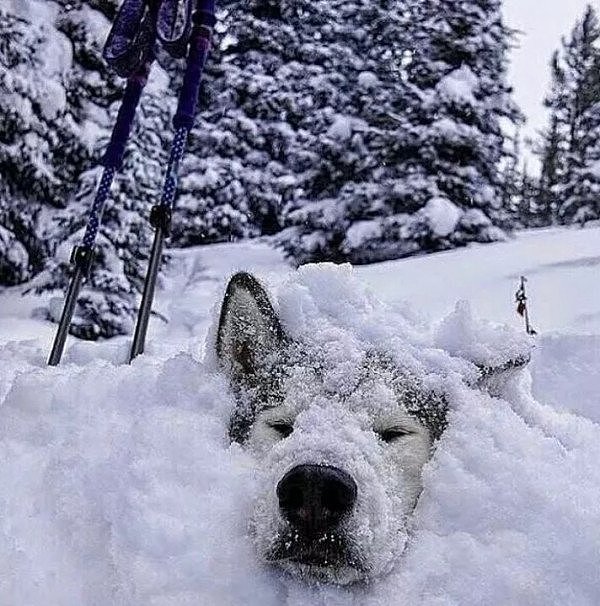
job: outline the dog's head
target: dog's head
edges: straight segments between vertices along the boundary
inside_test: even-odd
[[[302,342],[288,338],[265,291],[250,274],[238,273],[230,280],[222,306],[217,335],[217,356],[230,378],[237,402],[230,424],[230,439],[240,443],[256,458],[262,477],[262,488],[253,510],[251,528],[260,556],[288,572],[312,580],[345,584],[376,576],[389,570],[406,544],[408,520],[421,491],[421,473],[446,425],[447,404],[444,397],[426,389],[418,377],[394,363],[386,353],[329,342],[326,351],[311,346],[308,339]]]

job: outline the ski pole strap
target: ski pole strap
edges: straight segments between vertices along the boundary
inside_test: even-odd
[[[190,131],[194,122],[202,76],[210,46],[212,31],[216,23],[214,0],[201,0],[193,17],[194,25],[191,37],[187,63],[182,87],[179,97],[177,110],[173,120],[174,128],[179,129],[184,128]]]
[[[107,168],[113,168],[118,171],[121,167],[127,141],[130,135],[136,110],[139,103],[142,92],[147,82],[150,70],[153,60],[153,54],[151,54],[132,76],[128,78],[126,89],[122,100],[111,136],[111,138],[102,160],[102,165]]]
[[[152,52],[156,38],[157,0],[124,0],[115,18],[103,51],[103,56],[106,62],[122,77],[129,77],[137,71],[145,63]]]
[[[161,44],[170,55],[176,58],[181,58],[185,56],[192,26],[192,16],[195,0],[162,0],[158,9],[157,22],[157,36]]]

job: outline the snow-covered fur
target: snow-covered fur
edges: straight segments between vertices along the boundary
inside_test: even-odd
[[[345,584],[377,576],[389,571],[407,543],[410,517],[422,488],[421,473],[446,425],[447,405],[444,395],[430,388],[412,371],[396,363],[387,353],[369,348],[347,347],[343,340],[333,338],[325,348],[308,340],[289,339],[263,288],[249,273],[238,273],[229,281],[218,325],[217,355],[229,374],[238,401],[230,423],[230,439],[242,443],[254,457],[261,472],[261,489],[255,504],[250,525],[260,557],[310,581]],[[280,491],[284,476],[306,466],[333,469],[356,487],[356,496],[338,522],[310,531],[287,513]],[[305,485],[313,480],[309,476],[295,490],[303,508],[314,508],[319,517],[325,498],[309,496],[321,489]],[[494,370],[488,367],[481,373],[486,379]],[[343,490],[334,481],[330,491]]]

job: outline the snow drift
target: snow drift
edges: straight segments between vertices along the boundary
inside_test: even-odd
[[[349,267],[310,266],[272,287],[284,325],[292,335],[320,337],[334,332],[356,344],[385,346],[398,361],[411,365],[431,384],[439,383],[451,397],[450,422],[425,473],[425,487],[415,513],[409,547],[391,574],[366,586],[309,588],[260,565],[247,534],[247,519],[258,482],[254,462],[240,447],[227,443],[227,423],[233,404],[225,379],[216,370],[209,346],[204,362],[189,354],[140,358],[131,367],[71,354],[69,365],[47,369],[43,353],[34,344],[10,343],[0,348],[0,447],[3,464],[0,469],[0,595],[6,603],[37,605],[106,604],[149,605],[222,604],[356,605],[419,604],[595,604],[600,598],[600,468],[600,428],[590,420],[534,401],[527,370],[508,378],[498,399],[470,387],[478,372],[474,363],[490,363],[525,350],[529,343],[508,330],[479,322],[463,304],[438,326],[429,327],[405,306],[385,306],[358,284]]]

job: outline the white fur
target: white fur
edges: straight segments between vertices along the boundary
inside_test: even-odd
[[[345,583],[381,574],[389,570],[405,546],[407,535],[406,523],[421,491],[421,472],[430,455],[432,442],[428,429],[405,410],[394,393],[386,383],[386,373],[374,373],[364,379],[350,394],[342,396],[330,392],[308,372],[301,372],[286,381],[284,401],[281,405],[261,411],[253,424],[246,447],[256,458],[258,468],[262,470],[262,491],[256,503],[252,520],[253,534],[260,554],[265,557],[287,525],[280,513],[275,489],[278,482],[289,469],[302,464],[320,464],[336,466],[350,474],[358,485],[358,495],[355,508],[344,526],[344,532],[354,543],[364,564],[364,571],[348,567],[315,570],[293,562],[279,563],[286,571],[306,577]],[[385,444],[376,432],[399,426],[410,432]],[[281,422],[293,425],[295,431],[285,439],[270,425]],[[359,374],[360,368],[345,367],[344,375]]]

